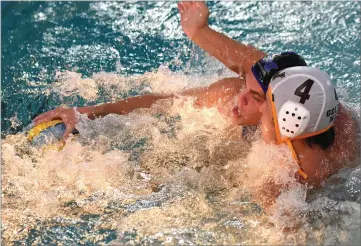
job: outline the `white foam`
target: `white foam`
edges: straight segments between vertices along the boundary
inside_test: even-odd
[[[111,115],[91,121],[83,115],[77,127],[81,135],[69,140],[62,151],[50,150],[43,152],[31,147],[21,134],[7,136],[2,145],[3,197],[2,205],[3,215],[4,240],[9,241],[25,238],[31,228],[37,228],[37,219],[44,221],[59,218],[77,223],[82,215],[99,214],[99,225],[118,230],[117,243],[122,243],[127,231],[137,230],[137,237],[133,242],[144,240],[160,240],[176,242],[193,242],[198,238],[202,243],[235,244],[308,244],[345,243],[358,242],[356,231],[360,224],[360,207],[353,197],[360,193],[357,185],[360,180],[359,167],[339,176],[343,178],[344,187],[331,193],[346,194],[343,188],[350,189],[350,195],[342,198],[330,197],[331,185],[326,186],[319,196],[311,196],[309,201],[305,201],[306,187],[296,182],[293,177],[298,168],[286,146],[267,145],[261,140],[255,141],[252,145],[237,137],[242,132],[240,128],[230,130],[228,121],[214,109],[201,109],[193,107],[193,98],[178,97],[174,100],[162,100],[149,109],[142,109],[125,116]],[[194,78],[170,72],[163,68],[155,73],[129,77],[103,72],[84,80],[80,74],[68,72],[59,77],[62,85],[71,84],[72,93],[82,91],[85,81],[96,93],[99,86],[113,89],[113,95],[146,84],[152,92],[175,92],[185,87],[211,83],[203,78],[191,83]],[[263,194],[265,185],[273,183],[281,187],[280,195],[269,209],[269,215],[264,214],[253,198],[268,198]],[[232,226],[234,218],[241,219],[243,227]],[[287,233],[284,228],[295,228]]]

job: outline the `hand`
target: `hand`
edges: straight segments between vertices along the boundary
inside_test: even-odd
[[[266,100],[260,107],[259,109],[262,114],[260,122],[263,139],[264,139],[266,143],[276,143],[277,141],[277,137],[276,132],[275,125],[271,109],[271,106]]]
[[[205,2],[187,1],[188,2],[183,1],[185,2],[178,3],[178,9],[180,13],[181,17],[181,25],[184,32],[190,39],[194,38],[195,35],[198,30],[204,27],[208,26],[208,21],[209,13],[208,8]]]
[[[64,123],[66,127],[66,129],[64,133],[63,138],[65,140],[69,137],[70,133],[74,130],[77,120],[76,116],[75,109],[71,108],[66,108],[60,107],[42,114],[36,117],[33,121],[36,125],[56,119],[61,119]]]

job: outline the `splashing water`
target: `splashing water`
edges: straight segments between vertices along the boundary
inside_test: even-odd
[[[234,128],[214,109],[194,108],[191,98],[180,98],[172,100],[161,100],[149,109],[139,109],[125,116],[111,115],[91,121],[81,114],[77,128],[81,134],[67,141],[63,150],[40,150],[30,145],[23,134],[8,135],[2,145],[3,196],[2,202],[3,242],[41,243],[60,242],[96,243],[107,242],[114,245],[127,243],[202,244],[293,244],[346,244],[359,242],[357,231],[360,225],[360,203],[359,198],[360,168],[349,169],[337,175],[318,193],[305,200],[307,188],[294,180],[293,175],[298,166],[292,159],[288,149],[284,146],[268,146],[260,139],[251,144],[235,136],[241,136],[241,128]],[[111,73],[96,74],[87,80],[106,87],[115,83],[119,91],[132,85],[136,88],[139,84],[128,81],[141,81],[151,92],[161,88],[176,91],[187,85],[183,76],[161,70],[156,73],[127,78]],[[262,198],[265,185],[271,181],[282,186],[281,193],[267,216],[259,204],[253,202],[254,197]],[[73,80],[73,92],[82,90],[81,75],[67,72],[63,81]],[[343,198],[331,197],[335,189]],[[62,94],[62,87],[53,82],[54,87]],[[344,179],[335,183],[335,179]]]
[[[139,109],[126,116],[111,115],[91,121],[80,114],[78,128],[80,134],[69,139],[62,150],[46,149],[42,150],[30,145],[19,131],[36,115],[61,104],[71,106],[114,101],[130,96],[148,93],[167,93],[208,84],[226,76],[232,76],[223,66],[206,56],[186,40],[181,31],[175,4],[166,2],[121,3],[117,2],[26,2],[2,12],[2,86],[2,243],[7,244],[107,244],[188,244],[242,245],[319,244],[360,245],[360,195],[361,173],[360,165],[344,170],[330,178],[319,191],[311,191],[292,177],[297,168],[287,147],[265,145],[257,131],[252,143],[241,139],[242,128],[233,127],[214,109],[201,109],[193,107],[192,98],[181,98],[159,101],[149,109]],[[360,11],[358,3],[298,2],[220,2],[209,4],[211,12],[210,23],[214,29],[221,31],[234,39],[253,44],[271,54],[287,50],[297,51],[313,66],[321,68],[329,73],[342,99],[355,108],[360,119],[359,96],[359,61],[360,41],[358,36]],[[264,189],[268,184],[276,184],[280,189],[278,198],[266,214],[261,204],[269,202],[267,194],[278,191]]]

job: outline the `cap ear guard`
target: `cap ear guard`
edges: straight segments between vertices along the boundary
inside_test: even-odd
[[[278,123],[281,136],[286,136],[284,137],[292,138],[296,137],[300,135],[304,132],[308,125],[310,121],[310,113],[302,104],[290,101],[286,101],[282,106],[278,114]]]
[[[279,142],[284,142],[285,138],[294,139],[301,139],[306,138],[320,134],[331,127],[335,118],[336,118],[338,101],[337,95],[328,75],[324,72],[316,68],[299,66],[282,70],[283,76],[274,76],[269,87],[272,91],[275,110],[275,114],[274,118],[280,123],[278,128],[279,134]]]

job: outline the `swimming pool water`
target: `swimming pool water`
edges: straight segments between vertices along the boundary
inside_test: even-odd
[[[257,204],[250,202],[246,192],[232,186],[237,179],[243,180],[242,169],[272,159],[272,152],[259,142],[248,150],[243,142],[229,142],[222,138],[223,123],[212,110],[199,112],[190,107],[183,109],[173,109],[176,113],[162,111],[148,115],[112,116],[99,120],[82,122],[79,127],[81,138],[69,144],[59,153],[50,152],[42,155],[28,146],[23,137],[14,134],[19,132],[37,115],[60,105],[79,106],[111,101],[133,95],[179,89],[185,86],[199,86],[233,74],[188,41],[180,29],[176,2],[9,2],[1,7],[1,117],[3,185],[6,199],[2,213],[2,233],[4,242],[19,244],[54,244],[58,243],[95,245],[100,243],[131,244],[163,243],[167,244],[291,244],[359,244],[360,192],[361,175],[359,167],[345,171],[331,180],[321,192],[312,195],[306,204],[298,201],[303,191],[299,186],[282,197],[285,214],[276,214],[274,218],[267,218]],[[339,97],[360,112],[360,3],[352,2],[209,2],[211,27],[237,40],[253,44],[270,54],[292,49],[304,56],[308,64],[322,69],[329,73],[339,92]],[[272,227],[267,221],[284,222],[287,226],[302,221],[299,230],[288,234],[277,227]],[[297,206],[296,217],[288,216],[286,211]],[[251,155],[244,161],[243,149]],[[213,167],[222,164],[220,169]]]
[[[17,132],[30,122],[33,117],[62,103],[78,106],[89,103],[81,98],[73,99],[61,98],[54,92],[44,96],[44,89],[55,80],[55,71],[73,70],[79,72],[85,77],[101,71],[117,72],[125,76],[156,70],[160,65],[168,66],[171,70],[189,72],[196,74],[219,72],[219,66],[208,68],[205,64],[202,53],[195,49],[182,33],[175,2],[143,2],[139,3],[113,2],[106,3],[98,2],[12,2],[2,8],[2,55],[1,60],[2,74],[2,135]],[[250,43],[271,54],[287,50],[294,50],[304,56],[307,62],[328,72],[341,92],[340,98],[357,106],[360,102],[360,39],[359,35],[360,15],[359,3],[351,2],[294,2],[290,3],[272,2],[210,2],[210,25],[216,29],[239,41]],[[19,120],[19,124],[11,126],[10,118],[16,116]]]

